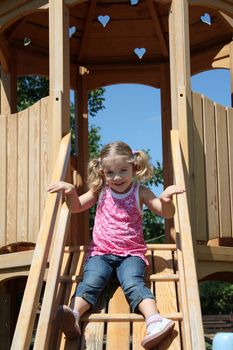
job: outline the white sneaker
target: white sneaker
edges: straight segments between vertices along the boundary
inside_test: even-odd
[[[153,348],[157,345],[167,336],[172,333],[175,323],[174,321],[161,317],[161,319],[159,320],[153,321],[150,323],[155,323],[153,331],[152,331],[146,335],[142,341],[141,345],[146,349],[148,350]]]

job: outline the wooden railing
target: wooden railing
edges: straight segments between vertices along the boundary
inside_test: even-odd
[[[58,227],[57,234],[58,235],[61,229],[61,236],[65,236],[66,229],[68,222],[68,210],[64,204],[60,212],[61,194],[59,193],[55,193],[49,195],[46,203],[38,238],[27,282],[19,315],[12,343],[11,350],[24,350],[29,349],[36,314],[36,313],[46,269],[46,265],[48,264],[48,258],[50,251],[51,244],[54,232],[55,225]],[[70,133],[62,139],[54,171],[51,182],[55,182],[60,180],[64,180],[67,170],[68,163],[70,156]],[[54,253],[51,257],[54,265],[52,268],[57,268],[56,264],[54,261]],[[55,244],[57,244],[57,235],[55,239]],[[59,214],[60,213],[60,220],[58,220]]]
[[[188,324],[190,328],[191,344],[191,349],[196,350],[203,350],[205,349],[203,328],[202,323],[200,303],[197,278],[194,255],[190,222],[187,198],[187,193],[177,195],[176,200],[175,229],[179,238],[183,255],[184,277],[184,293],[186,294],[187,304],[187,311]],[[172,129],[171,134],[171,141],[173,165],[175,183],[185,187],[185,183],[184,176],[182,158],[178,131]]]

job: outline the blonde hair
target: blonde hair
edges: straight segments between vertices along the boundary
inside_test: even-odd
[[[95,192],[100,191],[104,185],[105,181],[105,177],[103,171],[102,165],[104,157],[115,155],[123,155],[128,157],[130,162],[134,165],[134,175],[137,180],[144,181],[148,180],[152,177],[153,173],[153,168],[149,161],[148,155],[144,151],[140,150],[134,151],[125,143],[121,141],[110,143],[104,146],[100,153],[100,158],[91,160],[88,165],[88,182],[89,188]]]

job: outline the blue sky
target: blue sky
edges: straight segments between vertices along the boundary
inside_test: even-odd
[[[90,123],[100,127],[101,143],[104,144],[117,140],[121,140],[126,142],[134,149],[149,149],[153,164],[158,160],[162,162],[161,116],[160,105],[160,91],[151,87],[140,85],[122,84],[124,85],[113,85],[106,88],[105,99],[105,109],[99,112],[96,117],[90,119]],[[230,106],[230,74],[228,70],[214,70],[205,72],[192,77],[192,90],[203,94],[207,96],[211,99],[225,106]]]

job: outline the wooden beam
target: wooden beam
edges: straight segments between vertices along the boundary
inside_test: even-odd
[[[232,33],[233,27],[233,18],[222,12],[220,10],[219,13],[221,19],[225,24]]]
[[[78,83],[77,88],[77,100],[78,111],[77,115],[78,135],[78,172],[80,176],[81,180],[80,188],[78,189],[79,195],[85,193],[87,190],[87,177],[88,155],[88,94],[87,79],[88,71],[83,67],[79,67]],[[89,238],[89,218],[88,211],[79,214],[78,220],[79,224],[79,237],[81,240],[81,244],[88,244],[90,239]]]
[[[68,5],[76,5],[86,2],[90,1],[88,0],[65,0],[65,4]]]
[[[229,262],[233,262],[233,248],[231,247],[213,246],[197,245],[197,257],[198,261],[208,261],[212,262],[216,261]],[[233,267],[232,265],[232,269],[233,271]]]
[[[64,4],[64,0],[50,0],[49,17],[49,72],[51,104],[50,118],[49,122],[51,123],[49,127],[53,130],[51,141],[51,145],[52,164],[54,164],[62,135],[70,131],[70,115],[69,111],[70,93],[70,57],[68,27],[69,29],[69,10]]]
[[[164,36],[159,18],[155,5],[152,0],[147,0],[147,3],[148,7],[152,20],[153,25],[155,29],[155,33],[158,37],[161,46],[161,50],[164,57],[166,58],[169,56],[168,51],[167,44]]]
[[[170,72],[171,76],[172,116],[173,125],[177,126],[179,130],[180,140],[184,164],[184,168],[186,169],[186,175],[185,184],[188,195],[190,215],[192,212],[191,202],[193,187],[193,179],[192,177],[193,169],[192,130],[193,127],[192,122],[191,97],[190,66],[190,54],[189,31],[188,0],[173,0],[172,3],[169,16],[169,34],[171,35],[170,44]],[[191,217],[192,227],[196,221]]]
[[[160,68],[160,81],[161,85],[160,89],[161,93],[161,109],[162,131],[163,158],[164,180],[164,187],[170,186],[173,182],[173,173],[172,168],[171,151],[170,132],[172,128],[171,113],[171,100],[170,79],[169,64],[162,64]],[[173,220],[165,220],[165,233],[167,242],[175,241]]]
[[[10,55],[9,53],[9,65],[10,71],[5,72],[4,69],[1,69],[1,81],[0,85],[1,89],[1,104],[0,110],[1,108],[1,113],[4,114],[16,113],[17,107],[17,73],[16,69],[17,69],[16,63],[17,59],[17,55],[16,51],[12,50]]]
[[[25,1],[27,2],[20,0],[9,0],[5,2],[5,6],[4,7],[1,3],[0,10],[0,32],[4,31],[7,25],[7,27],[18,19],[35,10],[42,7],[47,4],[48,0],[43,0]]]
[[[193,167],[194,163],[193,154],[193,123],[191,93],[190,53],[189,30],[189,25],[188,0],[173,0],[172,3],[169,16],[169,37],[171,34],[170,57],[170,62],[172,63],[170,67],[171,81],[172,113],[172,127],[176,126],[179,131],[183,165],[183,169],[185,169],[185,185],[187,193],[188,203],[188,208],[190,217],[194,247],[195,252],[196,236],[196,228],[194,194],[194,171]]]
[[[80,48],[78,55],[78,63],[81,64],[83,63],[85,56],[85,52],[88,41],[88,37],[90,32],[92,22],[96,7],[96,0],[90,0],[89,8],[88,9],[88,13],[86,19],[85,26],[81,41]]]
[[[4,72],[4,73],[8,73],[10,70],[10,49],[9,44],[4,34],[3,34],[1,35],[0,36],[0,60],[2,68]]]
[[[30,251],[26,251],[14,253],[0,255],[0,270],[2,274],[2,270],[8,270],[14,268],[14,269],[17,268],[27,267],[31,265],[32,258],[34,253],[34,250],[28,250]]]
[[[233,3],[232,5],[229,1],[217,0],[188,0],[189,4],[195,6],[203,6],[213,8],[222,11],[224,11],[232,15],[233,13]]]

